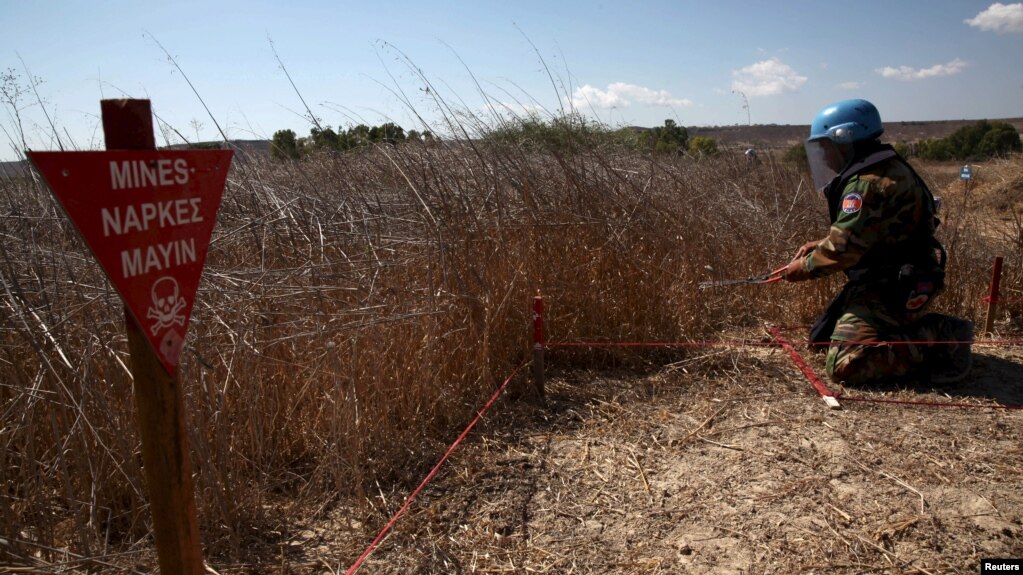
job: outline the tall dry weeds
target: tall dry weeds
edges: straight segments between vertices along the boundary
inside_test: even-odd
[[[269,542],[287,521],[288,505],[322,509],[418,480],[487,395],[529,352],[530,299],[539,289],[546,298],[548,338],[554,341],[692,341],[718,339],[722,329],[765,322],[807,325],[837,286],[834,281],[699,291],[700,280],[754,275],[786,262],[799,244],[825,234],[825,207],[795,168],[770,159],[752,168],[736,154],[697,160],[597,147],[566,156],[467,140],[389,147],[282,164],[239,158],[229,178],[179,371],[185,384],[203,537],[210,554],[239,557],[252,538]],[[27,179],[0,184],[0,309],[0,556],[15,561],[68,559],[58,548],[86,558],[146,549],[149,530],[120,301],[47,192]],[[921,172],[946,195],[943,234],[952,258],[949,290],[940,308],[980,320],[993,255],[1007,255],[1005,285],[1023,286],[1020,215],[994,235],[968,196],[924,167]],[[641,364],[654,360],[648,352],[559,351],[550,359],[560,365]]]

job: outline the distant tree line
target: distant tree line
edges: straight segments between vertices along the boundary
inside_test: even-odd
[[[482,139],[494,143],[509,144],[529,149],[567,153],[601,146],[624,147],[661,153],[687,153],[693,156],[715,155],[718,151],[717,141],[705,136],[689,137],[686,128],[667,118],[662,126],[651,128],[625,128],[612,130],[600,123],[574,113],[545,119],[532,115],[506,122],[484,132]],[[373,127],[362,124],[338,132],[330,127],[313,127],[307,137],[298,137],[292,129],[274,132],[272,140],[272,154],[275,159],[296,159],[315,151],[347,151],[372,145],[432,142],[435,138],[431,132],[406,131],[400,126],[390,122]],[[1020,135],[1011,124],[984,120],[958,130],[946,138],[930,139],[908,144],[898,143],[895,148],[905,156],[938,161],[978,161],[1023,150]],[[806,159],[802,144],[796,144],[785,152],[784,159],[805,165]]]
[[[578,114],[569,114],[547,120],[533,115],[505,123],[485,135],[486,140],[508,143],[532,149],[564,152],[604,145],[625,147],[662,153],[687,153],[692,156],[715,155],[718,151],[717,142],[710,137],[698,136],[690,138],[686,129],[670,119],[665,120],[663,126],[651,128],[625,128],[614,130]],[[961,128],[946,138],[925,140],[913,143],[898,143],[894,146],[903,156],[940,161],[977,161],[1023,151],[1020,135],[1010,123],[984,120]],[[784,153],[784,159],[806,165],[805,147],[800,143],[793,146]]]
[[[488,142],[515,146],[527,149],[568,153],[598,147],[623,147],[665,153],[687,153],[700,156],[717,154],[717,144],[712,138],[699,136],[690,139],[686,128],[669,119],[664,121],[664,125],[652,128],[625,128],[613,130],[580,114],[572,113],[547,119],[531,115],[504,122],[483,132],[481,138]],[[318,151],[348,151],[376,144],[397,144],[430,142],[436,139],[431,132],[411,130],[407,134],[402,127],[390,122],[372,128],[363,124],[337,131],[330,127],[313,127],[308,136],[300,137],[291,129],[279,130],[273,134],[271,144],[272,157],[279,160],[294,160]]]
[[[689,137],[687,129],[671,119],[666,119],[663,125],[652,128],[624,128],[613,130],[580,114],[573,113],[546,119],[532,115],[505,122],[485,134],[484,139],[491,142],[509,144],[529,149],[565,153],[598,147],[621,147],[669,154],[688,153],[692,155],[711,155],[717,153],[717,142],[708,137]]]
[[[574,113],[554,117],[548,120],[535,115],[530,115],[503,122],[492,128],[485,130],[483,139],[491,143],[509,145],[531,150],[554,151],[561,153],[569,153],[578,150],[613,144],[615,139],[613,135],[600,124],[579,114]]]
[[[1023,151],[1023,142],[1018,131],[1009,123],[983,120],[959,129],[947,137],[908,143],[900,142],[893,145],[896,151],[904,157],[916,157],[924,160],[943,161],[981,161]],[[807,167],[807,160],[804,146],[800,143],[789,147],[783,156],[785,160]]]
[[[329,126],[322,128],[313,126],[308,137],[298,137],[294,131],[289,129],[276,131],[273,135],[271,142],[271,153],[273,158],[294,160],[315,151],[346,151],[378,144],[396,145],[402,143],[417,143],[434,141],[432,132],[412,130],[406,133],[401,126],[389,122],[381,125],[372,127],[361,124],[342,131],[336,131]]]
[[[909,147],[908,153],[922,159],[940,161],[980,161],[1017,152],[1023,151],[1020,135],[1012,125],[1004,122],[990,122],[983,120],[972,125],[961,128],[946,138],[925,140]]]
[[[686,152],[692,156],[700,157],[714,155],[718,153],[717,143],[712,137],[700,136],[689,137],[687,129],[678,125],[674,120],[666,119],[663,126],[653,128],[645,132],[639,141],[641,148],[651,149],[660,153],[682,153]]]

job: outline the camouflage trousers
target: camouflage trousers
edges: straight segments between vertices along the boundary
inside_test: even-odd
[[[860,385],[898,379],[912,380],[926,378],[926,364],[935,361],[949,346],[928,344],[932,342],[950,341],[954,318],[936,313],[926,313],[897,317],[887,311],[883,305],[867,303],[852,303],[845,308],[832,334],[826,362],[827,375],[834,381],[854,385]]]

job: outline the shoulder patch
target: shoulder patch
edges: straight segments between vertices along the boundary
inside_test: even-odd
[[[861,195],[855,192],[849,194],[842,199],[842,211],[847,214],[851,214],[859,212],[862,208],[863,200]]]

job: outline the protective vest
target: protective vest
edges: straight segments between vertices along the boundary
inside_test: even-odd
[[[887,245],[882,249],[872,249],[866,253],[856,265],[845,271],[850,280],[866,280],[879,273],[884,273],[883,268],[897,268],[920,258],[920,254],[927,253],[928,248],[936,250],[940,253],[938,264],[943,271],[947,257],[944,247],[931,234],[921,231],[917,237],[898,245],[893,249]],[[936,215],[935,201],[933,195],[920,176],[889,144],[877,144],[870,153],[855,159],[830,183],[826,191],[830,220],[833,225],[837,221],[843,193],[850,179],[864,170],[888,160],[894,159],[907,168],[916,181],[917,186],[923,190],[928,201],[930,215],[934,220],[936,229],[940,222]],[[926,226],[921,226],[921,230],[926,230]]]

